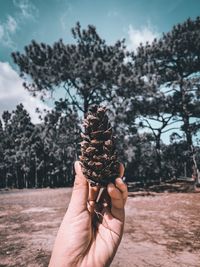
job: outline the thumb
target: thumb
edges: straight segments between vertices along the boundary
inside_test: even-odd
[[[69,209],[72,209],[73,212],[79,213],[86,209],[87,209],[88,191],[88,183],[84,175],[83,176],[81,165],[79,161],[76,161],[74,165],[75,169],[75,174],[76,172],[75,178],[74,185],[72,193],[71,200],[69,205]]]

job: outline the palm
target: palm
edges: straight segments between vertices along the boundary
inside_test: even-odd
[[[121,239],[123,228],[123,222],[113,217],[111,213],[108,209],[104,209],[97,214],[93,214],[86,212],[87,214],[83,215],[83,219],[79,224],[86,227],[82,228],[84,227],[78,228],[81,230],[77,232],[77,238],[79,238],[79,243],[76,247],[76,251],[82,255],[80,261],[82,266],[104,266],[111,261],[116,251]]]

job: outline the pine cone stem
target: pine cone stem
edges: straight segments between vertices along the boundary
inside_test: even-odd
[[[103,187],[101,187],[99,191],[96,199],[96,203],[98,203],[100,199],[105,188]]]

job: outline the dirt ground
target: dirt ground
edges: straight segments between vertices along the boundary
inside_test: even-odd
[[[144,196],[133,197],[133,193],[130,193],[126,208],[126,221],[123,239],[111,267],[149,267],[153,266],[172,267],[200,267],[200,193],[163,193]],[[0,267],[7,267],[16,266],[37,267],[48,266],[50,255],[58,227],[66,210],[71,194],[71,189],[67,188],[61,189],[14,190],[0,191]]]

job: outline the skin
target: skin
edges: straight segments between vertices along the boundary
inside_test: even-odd
[[[116,252],[121,240],[123,232],[125,215],[124,208],[128,194],[126,185],[121,178],[124,172],[124,168],[122,164],[120,166],[120,177],[115,179],[115,184],[109,184],[103,194],[98,204],[95,201],[100,187],[91,187],[84,176],[82,172],[80,163],[77,161],[75,164],[75,169],[76,173],[74,186],[69,206],[59,229],[55,242],[50,262],[49,267],[106,267],[110,265]]]

